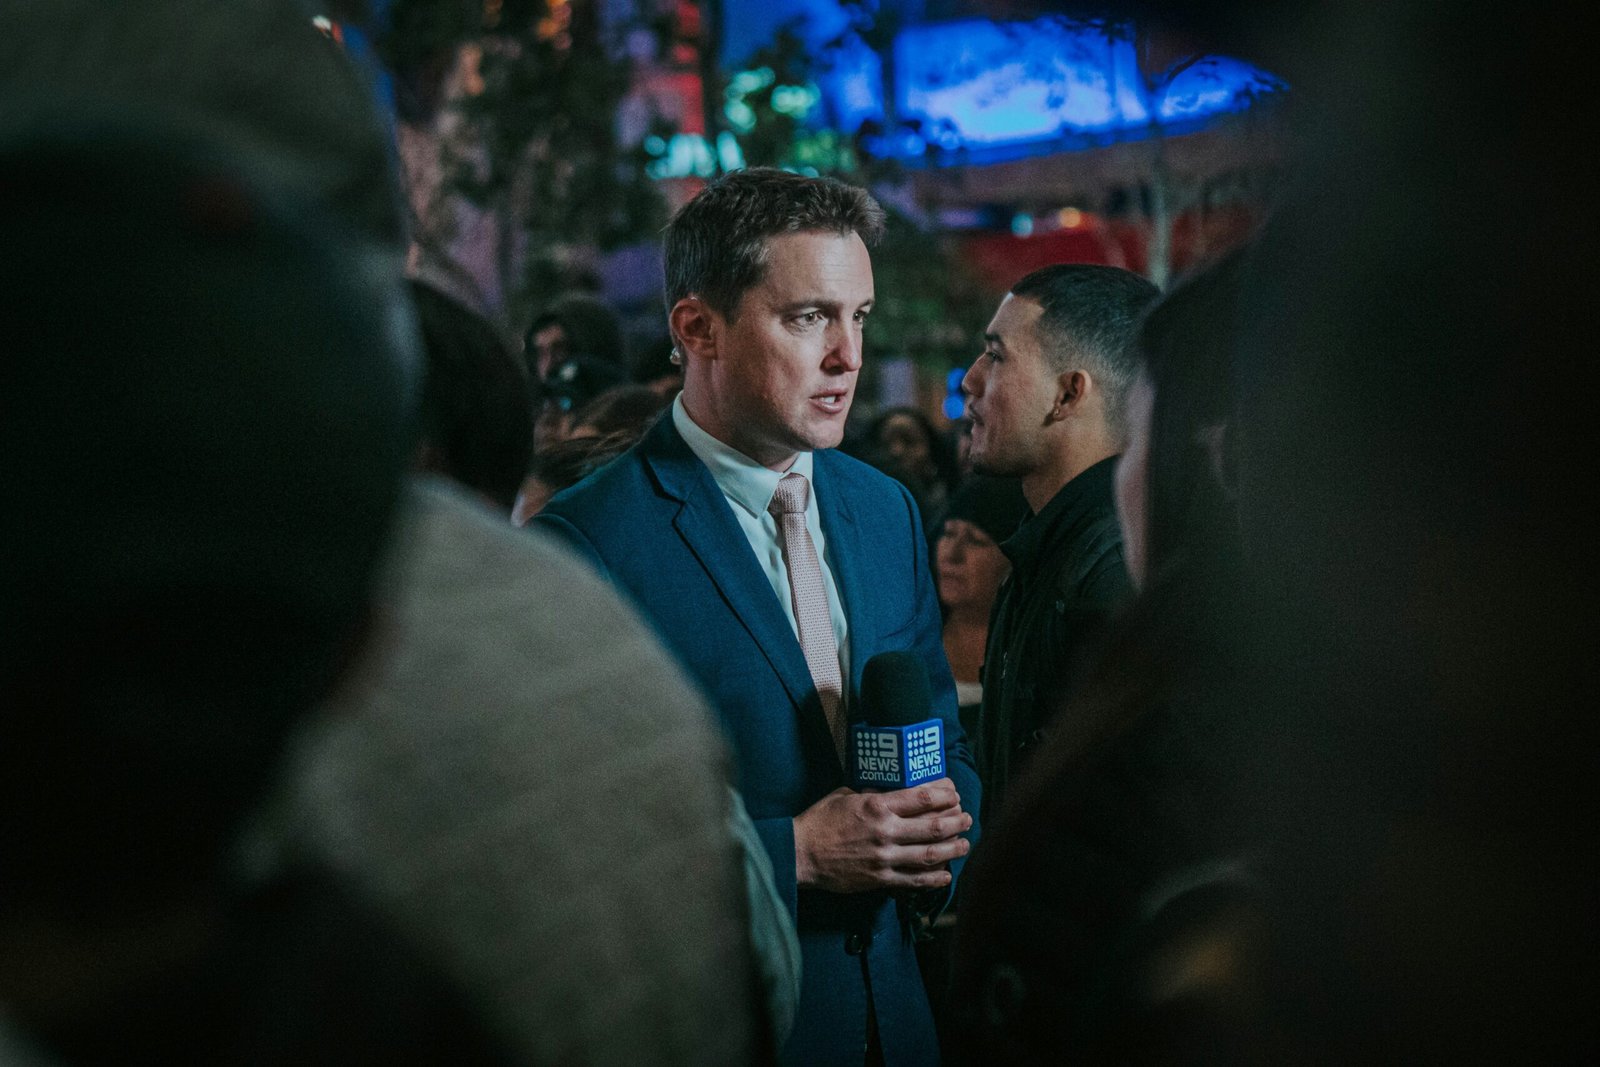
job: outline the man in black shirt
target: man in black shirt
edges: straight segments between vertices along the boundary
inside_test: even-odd
[[[1153,285],[1123,269],[1092,265],[1056,265],[1027,274],[1004,299],[985,333],[985,347],[962,383],[972,424],[971,459],[978,473],[1019,477],[1032,514],[1002,547],[1013,567],[996,600],[983,671],[984,695],[978,721],[978,764],[984,788],[983,818],[999,814],[1008,783],[1017,775],[1026,749],[1041,737],[1049,715],[1069,692],[1086,643],[1130,591],[1112,497],[1113,472],[1124,438],[1124,410],[1135,369],[1130,350],[1141,313],[1158,294]]]

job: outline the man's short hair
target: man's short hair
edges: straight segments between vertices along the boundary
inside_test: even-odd
[[[1127,395],[1138,370],[1134,347],[1142,314],[1160,293],[1152,283],[1129,271],[1111,266],[1084,264],[1059,264],[1033,271],[1011,287],[1011,295],[1038,303],[1043,311],[1037,325],[1042,354],[1057,373],[1080,368],[1088,371],[1104,395],[1107,422],[1119,433],[1123,430]]]
[[[744,293],[762,281],[766,265],[767,238],[784,233],[821,232],[858,235],[870,248],[881,238],[884,227],[884,211],[866,191],[831,178],[812,178],[772,168],[754,168],[725,175],[705,188],[678,212],[666,229],[665,256],[667,308],[693,293],[725,317],[732,318]]]

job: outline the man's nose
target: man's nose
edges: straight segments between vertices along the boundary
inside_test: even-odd
[[[960,386],[961,392],[965,395],[971,397],[980,395],[982,390],[981,359],[972,364],[963,376]]]
[[[828,367],[841,373],[859,371],[862,365],[862,339],[858,332],[849,324],[844,324],[833,331],[828,354]]]

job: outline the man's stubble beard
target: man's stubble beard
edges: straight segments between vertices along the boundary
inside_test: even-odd
[[[1013,457],[1009,457],[972,457],[971,467],[974,474],[992,477],[1008,477],[1021,478],[1031,473],[1033,468],[1021,460]]]

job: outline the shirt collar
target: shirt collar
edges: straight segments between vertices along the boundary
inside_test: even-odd
[[[768,506],[782,477],[787,473],[799,473],[812,483],[813,457],[809,451],[799,453],[794,463],[787,472],[773,471],[714,437],[695,423],[686,411],[681,392],[672,404],[671,413],[675,428],[694,454],[706,465],[723,494],[753,516],[759,518],[767,513]],[[816,499],[814,491],[809,499]]]
[[[1085,508],[1096,506],[1112,498],[1117,456],[1111,456],[1091,466],[1066,483],[1041,510],[1025,519],[1015,533],[1000,545],[1003,552],[1012,562],[1014,569],[1029,566],[1056,529],[1068,522]]]

